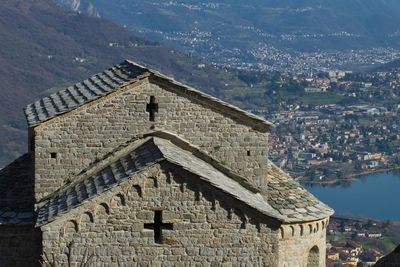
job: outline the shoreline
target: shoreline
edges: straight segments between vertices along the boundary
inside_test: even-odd
[[[369,221],[382,223],[388,221],[389,221],[393,224],[400,224],[400,220],[392,219],[388,219],[388,220],[372,218],[356,216],[349,215],[333,214],[331,217],[331,218],[340,220],[355,221],[360,222],[364,222]]]
[[[350,174],[344,178],[339,179],[339,178],[323,181],[325,180],[305,180],[304,177],[297,178],[296,180],[302,183],[310,184],[331,185],[335,184],[339,184],[342,182],[352,182],[356,179],[360,177],[366,176],[374,174],[389,172],[397,170],[400,170],[400,167],[392,167],[394,168],[389,168],[374,170],[367,171],[356,173]]]

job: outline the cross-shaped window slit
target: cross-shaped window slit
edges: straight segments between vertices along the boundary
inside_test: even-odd
[[[150,104],[149,102],[146,106],[146,110],[149,114],[149,120],[151,121],[155,121],[155,113],[158,112],[158,103],[156,103],[155,96],[150,96]]]
[[[144,228],[147,229],[153,230],[154,232],[154,239],[155,243],[163,244],[162,230],[173,230],[173,224],[171,223],[163,223],[162,220],[162,211],[160,210],[156,210],[154,216],[154,223],[146,224],[144,224]]]

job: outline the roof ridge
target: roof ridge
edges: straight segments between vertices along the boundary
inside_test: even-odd
[[[154,143],[150,145],[151,138],[146,138],[135,143],[130,150],[126,151],[122,154],[113,156],[107,163],[80,176],[75,181],[60,188],[56,191],[41,200],[37,204],[37,209],[38,213],[36,225],[41,225],[43,221],[48,221],[57,216],[63,214],[100,194],[125,181],[127,177],[142,170],[147,167],[158,163],[164,160],[161,153]],[[43,211],[53,205],[55,210],[54,214],[47,213],[43,214]],[[132,152],[138,152],[133,155],[137,157],[132,157]],[[122,162],[126,163],[126,167],[123,166]]]
[[[187,95],[196,95],[198,101],[199,99],[203,103],[210,103],[210,101],[219,105],[209,105],[212,109],[216,109],[220,110],[229,109],[229,111],[232,111],[236,114],[229,113],[230,116],[233,116],[247,122],[247,124],[249,119],[258,126],[254,129],[261,130],[265,130],[274,125],[267,120],[261,117],[241,109],[233,105],[218,98],[201,91],[190,86],[175,80],[174,78],[165,75],[157,71],[150,69],[148,69],[150,73],[152,73],[154,77],[150,76],[154,82],[161,81],[166,81],[175,86],[180,88],[180,89],[184,88]]]
[[[168,140],[175,145],[183,149],[192,153],[193,155],[211,165],[223,173],[227,175],[247,189],[255,193],[260,193],[261,191],[252,184],[249,180],[237,173],[233,170],[223,165],[215,158],[199,148],[199,147],[195,146],[186,140],[179,136],[171,132],[163,130],[155,131],[151,132],[143,135],[144,137],[153,136]]]
[[[244,177],[238,174],[229,168],[222,165],[216,159],[199,148],[191,144],[186,140],[173,133],[166,131],[157,130],[135,136],[130,140],[104,155],[99,159],[97,159],[76,174],[72,174],[65,178],[66,184],[47,196],[39,200],[37,204],[51,198],[60,192],[74,186],[81,181],[85,179],[97,171],[108,166],[111,161],[127,154],[136,148],[142,145],[153,137],[158,137],[167,140],[182,149],[188,151],[194,155],[230,177],[247,189],[255,193],[261,192],[255,187]]]
[[[189,151],[177,146],[169,140],[154,136],[149,136],[137,142],[132,146],[127,147],[121,155],[115,155],[109,161],[107,165],[101,166],[94,171],[86,174],[72,184],[64,187],[40,202],[38,206],[38,217],[36,225],[42,225],[54,220],[58,216],[67,212],[81,205],[86,201],[92,199],[97,196],[128,180],[130,176],[158,163],[165,161],[193,174],[200,177],[200,179],[224,193],[243,203],[254,210],[265,216],[284,222],[290,222],[291,219],[281,214],[270,205],[260,194],[250,190],[231,177],[217,169],[210,164],[197,157]],[[117,173],[117,165],[124,169]],[[121,163],[125,163],[126,169]]]
[[[64,179],[66,184],[62,186],[50,194],[39,200],[37,203],[41,203],[52,198],[58,194],[63,191],[67,191],[68,189],[72,188],[98,171],[107,168],[112,162],[114,160],[124,157],[136,148],[142,145],[152,138],[143,138],[136,136],[129,141],[124,145],[119,146],[114,150],[104,155],[101,159],[97,159],[90,164],[89,166],[82,170],[77,174],[72,174]]]
[[[109,94],[123,87],[144,77],[149,70],[144,67],[125,60],[119,64],[113,66],[101,72],[96,73],[85,79],[63,88],[53,93],[39,99],[29,104],[23,109],[29,126],[34,126],[58,116],[69,112],[77,108]],[[74,99],[64,99],[69,97],[69,92],[72,87],[79,95],[78,103],[76,103]],[[40,103],[47,103],[46,107]],[[113,82],[106,82],[103,80],[108,80]],[[101,83],[96,83],[98,79]],[[54,102],[55,98],[59,101]]]
[[[66,185],[40,201],[37,205],[39,212],[37,225],[40,225],[49,221],[59,215],[63,214],[102,193],[126,181],[133,175],[147,168],[165,161],[200,177],[200,179],[264,215],[278,220],[284,223],[294,223],[319,220],[328,217],[333,211],[302,188],[297,182],[284,180],[280,181],[278,176],[276,181],[268,184],[272,190],[266,199],[243,178],[226,168],[221,168],[220,164],[215,163],[211,157],[173,133],[156,131],[147,134],[134,142],[109,155],[89,169],[78,176],[73,183]],[[57,210],[54,214],[49,213],[50,208]],[[272,172],[280,169],[272,167]]]
[[[173,78],[165,75],[158,71],[139,64],[127,59],[122,62],[107,69],[102,72],[93,75],[88,78],[35,101],[29,104],[23,109],[29,126],[35,126],[56,117],[74,110],[84,105],[118,90],[125,86],[150,75],[155,82],[167,82],[181,92],[183,91],[188,97],[193,96],[203,103],[208,103],[210,108],[218,110],[241,120],[242,122],[251,123],[252,127],[261,131],[265,131],[273,124],[263,118],[250,113],[219,99],[194,88],[188,85],[178,82]]]

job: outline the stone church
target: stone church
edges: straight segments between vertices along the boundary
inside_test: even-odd
[[[304,189],[268,159],[268,136],[269,122],[131,61],[124,62],[90,78],[28,105],[25,112],[29,128],[29,152],[0,171],[0,266],[224,266],[314,267],[325,266],[326,228],[333,211]]]

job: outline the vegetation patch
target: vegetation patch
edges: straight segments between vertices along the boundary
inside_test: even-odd
[[[337,104],[345,99],[345,97],[341,96],[341,95],[329,92],[325,92],[327,93],[313,93],[302,96],[299,100],[302,104],[314,105],[318,105]]]

